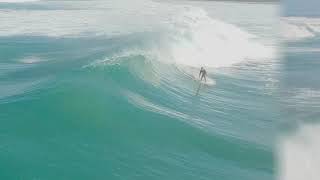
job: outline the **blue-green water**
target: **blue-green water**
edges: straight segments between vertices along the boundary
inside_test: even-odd
[[[160,179],[172,179],[267,180],[274,179],[274,168],[273,145],[275,131],[274,122],[278,115],[278,108],[274,104],[274,99],[278,92],[278,62],[274,50],[276,46],[276,4],[256,4],[217,2],[182,2],[120,1],[116,3],[97,1],[93,2],[77,1],[41,1],[29,3],[16,4],[0,3],[0,120],[0,179]],[[200,65],[206,67],[209,78],[215,81],[215,85],[200,85],[192,76],[197,76]],[[242,12],[240,16],[234,16],[231,10],[235,8]]]

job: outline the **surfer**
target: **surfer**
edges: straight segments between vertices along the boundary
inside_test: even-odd
[[[206,70],[202,67],[201,68],[199,74],[200,81],[202,81],[202,79],[204,79],[206,83],[206,78],[207,74]]]

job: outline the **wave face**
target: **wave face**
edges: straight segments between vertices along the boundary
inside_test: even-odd
[[[269,180],[274,178],[273,142],[274,120],[277,115],[272,99],[276,96],[278,63],[274,50],[276,35],[266,34],[265,29],[276,25],[271,9],[276,9],[276,4],[251,4],[216,2],[186,2],[164,3],[142,0],[109,2],[101,1],[42,1],[29,3],[7,4],[0,4],[0,60],[0,135],[1,179],[165,179],[226,179]],[[211,79],[217,83],[214,85],[203,85],[195,81],[200,66],[205,66]],[[235,7],[243,12],[239,19],[223,20]],[[265,22],[261,18],[253,19],[252,9],[264,9]]]

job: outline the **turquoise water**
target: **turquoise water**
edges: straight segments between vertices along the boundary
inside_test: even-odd
[[[273,50],[276,46],[276,4],[254,4],[222,2],[157,2],[145,1],[108,3],[100,1],[94,3],[62,1],[41,1],[37,2],[13,4],[0,3],[0,58],[0,179],[177,179],[224,179],[267,180],[274,179],[274,164],[273,149],[275,129],[274,122],[279,113],[273,99],[278,95],[278,61]],[[193,79],[198,73],[200,65],[206,67],[209,78],[215,81],[215,85],[202,85]],[[235,8],[242,12],[240,16],[234,16],[231,10]]]

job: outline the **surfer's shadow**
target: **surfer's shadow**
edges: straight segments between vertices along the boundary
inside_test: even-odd
[[[200,96],[200,92],[204,93],[208,92],[209,87],[210,86],[203,83],[199,83],[198,86],[195,87],[195,96]]]

